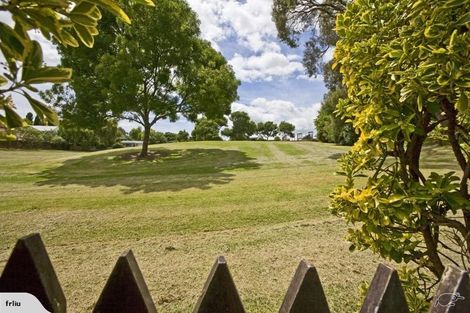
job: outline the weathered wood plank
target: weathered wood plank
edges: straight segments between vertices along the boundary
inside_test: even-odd
[[[18,240],[4,269],[0,279],[0,292],[24,292],[32,294],[39,300],[46,310],[55,313],[66,313],[66,299],[43,242],[39,234],[35,233],[24,237]]]
[[[222,256],[217,258],[203,289],[202,293],[194,309],[193,313],[245,313],[244,308],[224,257]]]
[[[129,250],[120,256],[97,302],[93,311],[95,313],[157,313],[156,308],[137,262],[131,250]]]
[[[359,313],[409,313],[408,306],[405,297],[397,272],[392,268],[383,264],[380,264],[374,276],[361,309]]]
[[[327,301],[317,272],[314,266],[304,261],[301,261],[297,269],[289,287],[281,307],[279,313],[330,313]]]
[[[446,268],[438,287],[429,312],[432,313],[470,313],[470,291],[469,272],[450,266]]]

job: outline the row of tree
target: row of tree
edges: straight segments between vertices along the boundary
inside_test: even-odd
[[[266,140],[272,139],[285,140],[294,137],[295,126],[283,120],[278,126],[275,122],[271,121],[255,123],[246,112],[241,111],[237,111],[230,114],[229,118],[233,127],[226,127],[219,131],[222,127],[227,125],[227,121],[225,119],[216,121],[203,118],[198,120],[192,133],[193,140],[221,140],[220,135],[230,138],[230,140],[249,140],[252,136],[256,135],[257,139]]]
[[[57,129],[52,129],[43,131],[30,127],[24,127],[15,129],[13,133],[17,139],[14,143],[21,147],[30,148],[42,148],[84,150],[99,150],[124,147],[121,141],[130,140],[143,141],[144,133],[141,127],[131,129],[129,132],[118,126],[117,120],[113,119],[108,119],[104,127],[92,129],[80,127],[76,127],[65,122],[61,123]],[[167,132],[159,132],[151,129],[148,143],[153,144],[175,142],[183,142],[191,140],[190,134],[183,130],[177,133]]]
[[[272,121],[254,123],[246,112],[238,111],[230,114],[229,119],[233,127],[227,127],[227,121],[225,118],[217,120],[211,120],[204,117],[198,119],[195,124],[195,128],[190,135],[187,131],[182,130],[177,133],[166,132],[162,133],[151,128],[148,139],[149,144],[165,143],[170,142],[180,142],[192,140],[201,141],[222,140],[221,135],[230,138],[230,140],[247,140],[255,138],[258,140],[288,140],[294,137],[295,126],[289,122],[283,121],[278,124]],[[142,127],[138,127],[131,129],[128,134],[123,128],[119,127],[116,119],[107,118],[102,126],[92,128],[78,127],[66,120],[61,123],[58,131],[55,135],[61,137],[62,143],[66,143],[70,146],[75,146],[87,149],[94,148],[103,149],[120,146],[120,141],[127,140],[143,141],[145,137],[145,133]],[[34,144],[41,141],[43,136],[38,132],[30,129],[14,132],[19,135],[19,140],[25,142],[29,142]],[[43,125],[48,123],[39,119],[39,116],[34,117],[33,113],[29,112],[25,119],[29,125]],[[56,143],[60,138],[55,138]],[[63,147],[68,145],[60,145]]]
[[[182,130],[177,133],[168,132],[162,133],[164,132],[159,132],[151,128],[149,139],[149,144],[167,143],[172,142],[185,142],[191,140],[190,135],[186,130]],[[130,130],[126,138],[127,139],[138,141],[142,141],[145,135],[144,131],[141,127],[137,127]]]

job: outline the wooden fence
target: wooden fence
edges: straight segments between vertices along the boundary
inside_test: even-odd
[[[32,234],[18,240],[0,278],[0,292],[27,292],[36,296],[47,310],[54,313],[66,313],[66,299],[43,243],[39,234]],[[120,256],[94,308],[93,313],[157,313],[156,308],[132,251],[127,251]],[[222,256],[216,259],[193,313],[244,313],[245,310],[225,260]],[[281,313],[330,313],[329,307],[316,268],[303,260],[298,267],[279,311]],[[388,266],[380,264],[373,278],[361,309],[359,313],[404,313],[409,312],[403,291],[396,271]],[[429,313],[470,313],[470,290],[469,273],[453,267],[448,267],[445,272],[439,285]]]

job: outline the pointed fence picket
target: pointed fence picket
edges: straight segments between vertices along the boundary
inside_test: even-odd
[[[47,311],[54,313],[66,313],[66,299],[43,242],[39,234],[32,234],[18,240],[0,277],[0,292],[27,292],[36,296]],[[157,313],[156,307],[132,251],[127,251],[120,256],[106,284],[93,309],[93,313]],[[246,313],[224,256],[220,256],[216,259],[193,313]],[[314,266],[304,261],[301,261],[292,280],[280,309],[278,313],[330,313],[326,297],[318,273]],[[407,302],[397,273],[394,269],[384,264],[380,264],[373,278],[359,313],[409,313]],[[469,273],[454,267],[448,267],[443,275],[430,309],[428,313],[470,313],[470,290]]]

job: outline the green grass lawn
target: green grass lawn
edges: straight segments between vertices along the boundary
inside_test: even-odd
[[[193,142],[152,146],[154,161],[138,161],[133,158],[138,150],[124,149],[92,153],[53,151],[0,150],[0,270],[4,266],[17,239],[32,232],[40,232],[45,242],[68,301],[68,312],[90,312],[118,256],[125,250],[132,248],[160,313],[191,312],[217,254],[225,256],[248,313],[274,312],[278,310],[299,261],[304,258],[315,264],[322,280],[333,313],[352,313],[358,300],[358,283],[363,280],[370,280],[379,260],[365,252],[348,253],[348,244],[344,239],[346,224],[328,213],[328,195],[334,185],[343,181],[342,177],[334,175],[337,159],[348,148],[318,143],[258,142]],[[429,168],[453,166],[444,153],[433,161],[426,164]],[[442,151],[429,150],[433,156]]]

